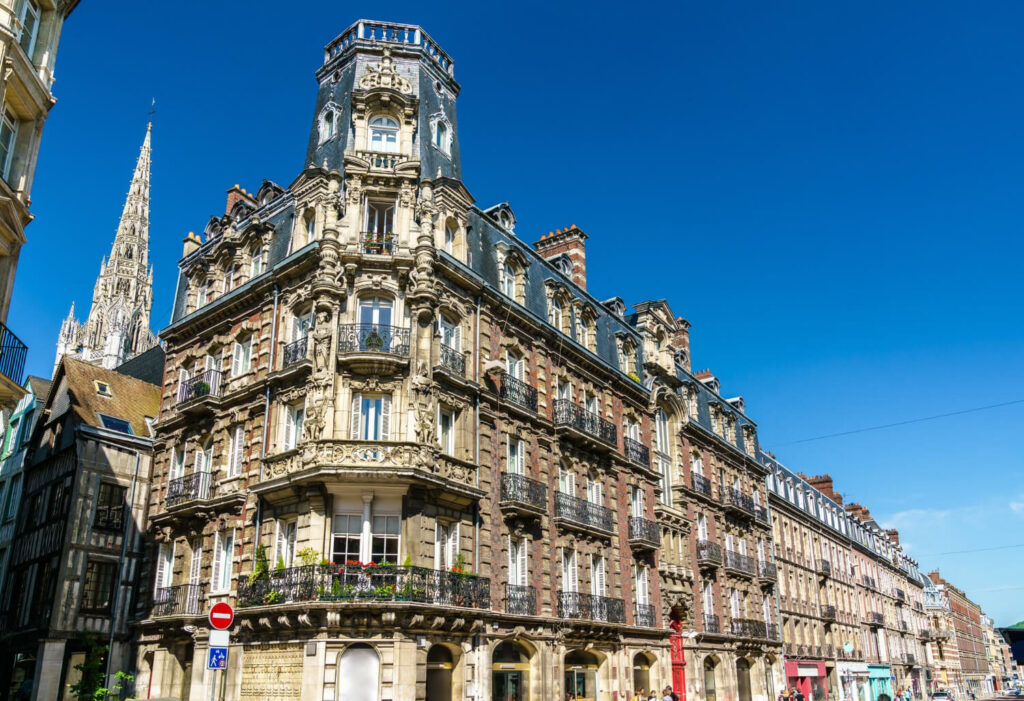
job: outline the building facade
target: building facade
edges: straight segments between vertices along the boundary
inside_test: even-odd
[[[507,203],[479,209],[462,181],[455,104],[459,90],[451,58],[419,27],[361,21],[326,47],[305,169],[287,188],[266,181],[254,194],[231,187],[225,213],[185,240],[173,321],[161,334],[168,351],[149,510],[153,547],[151,610],[139,627],[138,680],[153,696],[202,697],[218,684],[225,698],[458,699],[620,699],[630,690],[684,682],[683,631],[702,636],[705,645],[753,659],[745,698],[767,699],[757,661],[768,632],[755,629],[760,588],[745,571],[734,586],[724,573],[713,579],[714,613],[704,622],[695,614],[691,499],[677,481],[691,447],[715,444],[717,480],[729,480],[716,508],[737,518],[752,549],[753,503],[764,498],[753,424],[687,370],[686,326],[660,301],[626,310],[620,299],[600,301],[586,291],[585,234],[575,225],[543,237],[532,248],[515,235],[515,214]],[[207,673],[206,609],[218,600],[238,607],[226,673]],[[669,567],[656,556],[666,532],[677,550]],[[725,539],[727,519],[710,524],[708,538]],[[706,629],[730,596],[738,607]],[[680,584],[668,603],[662,576]],[[700,439],[695,446],[680,436],[687,429]],[[721,655],[713,665],[738,665]]]
[[[74,316],[74,302],[59,331],[54,369],[65,355],[107,368],[114,368],[154,347],[158,341],[150,329],[150,315],[152,304],[152,269],[148,259],[152,122],[147,127],[109,257],[102,260],[87,320],[81,324]]]
[[[25,229],[33,217],[28,208],[43,124],[55,100],[51,91],[59,39],[64,21],[77,4],[79,0],[0,0],[0,58],[5,68],[0,78],[0,250],[0,346],[5,350],[0,362],[0,407],[12,409],[23,393],[22,382],[27,348],[6,325],[21,246],[26,242]]]
[[[989,673],[987,655],[981,623],[982,613],[980,607],[969,599],[963,591],[942,578],[938,570],[927,573],[932,585],[926,605],[930,604],[929,612],[933,620],[951,635],[948,639],[936,642],[936,655],[941,663],[943,684],[962,698],[972,693],[976,696],[984,696],[986,681]]]
[[[3,585],[0,684],[8,698],[29,698],[35,701],[66,699],[80,676],[77,666],[98,655],[97,646],[110,645],[110,672],[132,669],[130,621],[137,617],[137,580],[142,552],[152,443],[148,429],[159,408],[159,387],[130,376],[65,357],[58,366],[49,395],[36,422],[25,460],[22,491],[6,580]]]

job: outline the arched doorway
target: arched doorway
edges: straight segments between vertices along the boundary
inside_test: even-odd
[[[737,659],[735,664],[736,670],[737,683],[738,701],[751,701],[750,664],[746,659],[741,657]]]
[[[376,651],[369,645],[363,644],[353,644],[340,654],[337,670],[337,698],[349,701],[378,701],[379,673],[379,658]]]
[[[593,653],[581,650],[573,650],[565,655],[565,693],[578,701],[593,701],[598,697],[597,678],[599,660]]]
[[[427,653],[426,701],[453,701],[453,678],[454,660],[451,650],[443,645],[433,645]]]
[[[641,689],[648,690],[652,689],[651,682],[651,669],[654,661],[651,656],[646,653],[640,652],[635,655],[633,659],[633,690],[637,691]]]
[[[704,691],[705,701],[716,701],[716,684],[715,675],[716,661],[713,657],[709,656],[705,658],[703,665]]]
[[[527,701],[529,697],[529,680],[530,654],[522,645],[515,641],[507,640],[497,644],[492,654],[492,701]]]

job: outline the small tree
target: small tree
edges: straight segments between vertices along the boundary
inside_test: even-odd
[[[115,674],[116,683],[111,689],[104,686],[105,667],[109,646],[101,642],[96,634],[92,632],[88,632],[83,635],[83,641],[86,646],[86,656],[83,662],[75,667],[81,674],[81,679],[70,687],[70,692],[82,700],[91,701],[107,701],[111,698],[118,698],[134,680],[133,676],[121,671]]]

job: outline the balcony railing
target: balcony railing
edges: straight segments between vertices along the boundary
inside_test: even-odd
[[[617,441],[616,426],[611,422],[590,411],[583,408],[566,399],[559,399],[554,402],[554,421],[556,426],[570,426],[590,436],[614,445]]]
[[[909,653],[906,653],[906,660],[907,664],[913,665],[916,664],[916,656],[912,653],[907,652]]]
[[[406,328],[375,324],[341,324],[339,328],[338,350],[342,353],[369,352],[388,354],[404,357],[409,356],[410,338],[410,330]]]
[[[763,561],[759,563],[758,570],[758,574],[761,579],[770,580],[777,580],[777,568],[775,564],[767,561]]]
[[[768,511],[766,507],[758,505],[755,505],[754,514],[756,520],[762,523],[767,524],[769,523]]]
[[[869,612],[866,619],[869,625],[876,625],[880,626],[884,624],[884,616],[882,613],[874,612]]]
[[[501,502],[514,502],[526,505],[541,510],[545,510],[547,506],[547,485],[542,482],[528,478],[522,475],[504,472],[501,477]]]
[[[820,610],[821,618],[827,621],[834,621],[836,618],[836,607],[833,605],[823,605]]]
[[[169,481],[165,499],[166,508],[172,508],[181,504],[196,500],[205,500],[209,498],[209,489],[211,482],[211,476],[209,472],[202,471],[193,473]]]
[[[244,578],[238,585],[238,607],[245,607],[315,601],[348,602],[359,601],[385,601],[410,602],[485,609],[490,607],[490,579],[461,573],[416,567],[378,566],[371,567],[310,565],[288,568],[272,572],[251,582]]]
[[[625,623],[625,608],[623,600],[603,596],[574,592],[559,591],[557,616],[566,619],[583,619],[616,623]]]
[[[629,540],[633,541],[646,543],[656,547],[660,544],[660,530],[656,522],[640,517],[630,516],[628,521],[629,525]]]
[[[877,588],[875,580],[871,577],[866,575],[862,575],[862,584],[866,587],[873,589]]]
[[[538,393],[536,388],[532,387],[523,381],[511,376],[506,373],[502,377],[500,389],[500,394],[501,398],[512,402],[530,410],[536,412],[537,408],[537,401]]]
[[[536,615],[537,611],[537,593],[535,588],[531,586],[526,586],[506,584],[506,612],[511,614],[526,615]]]
[[[307,358],[308,340],[308,336],[304,336],[288,344],[284,347],[282,355],[282,367],[287,368]]]
[[[753,576],[755,574],[754,559],[733,550],[725,549],[725,567],[729,569]]]
[[[440,344],[440,365],[459,377],[465,377],[466,361],[465,354],[445,344]]]
[[[202,615],[203,611],[205,584],[184,584],[175,586],[156,589],[151,612],[152,617],[173,616],[179,615],[186,616]]]
[[[736,489],[730,487],[725,493],[723,500],[726,506],[734,509],[751,516],[754,514],[754,503],[752,498]]]
[[[820,575],[828,577],[832,575],[832,567],[830,561],[823,559],[818,559],[818,571]]]
[[[22,385],[25,364],[27,356],[27,346],[5,325],[0,322],[0,373],[18,385]]]
[[[222,389],[222,372],[210,369],[189,378],[181,382],[178,389],[177,402],[179,404],[207,397],[219,397]]]
[[[614,511],[598,504],[561,492],[555,492],[555,517],[576,523],[581,525],[598,529],[609,532],[614,532]]]
[[[781,640],[778,625],[773,623],[770,623],[765,625],[766,631],[766,639],[777,641]]]
[[[695,492],[702,494],[708,497],[713,497],[711,481],[707,478],[697,474],[692,474],[691,477],[693,488]]]
[[[904,591],[896,587],[895,592],[895,597],[898,603],[901,604],[905,603],[906,599],[906,596]]]
[[[697,543],[697,557],[698,563],[704,563],[714,565],[722,565],[722,549],[720,545],[709,541],[699,540]]]
[[[624,452],[627,458],[632,462],[646,466],[650,466],[650,451],[648,447],[641,442],[627,436],[623,438]]]
[[[730,623],[730,632],[732,635],[746,638],[754,638],[763,639],[767,638],[766,622],[754,619],[732,619]]]
[[[395,242],[395,237],[393,233],[363,232],[361,239],[361,249],[363,254],[386,255],[393,255]]]
[[[704,631],[710,633],[721,633],[720,621],[718,616],[713,614],[703,613]]]
[[[635,608],[635,624],[638,626],[651,627],[655,627],[655,609],[653,605],[636,603]]]

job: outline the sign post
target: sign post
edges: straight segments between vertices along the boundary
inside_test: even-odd
[[[207,669],[212,671],[212,681],[209,700],[214,701],[218,695],[218,687],[223,687],[223,673],[227,667],[230,636],[228,630],[234,622],[234,610],[227,602],[218,602],[212,606],[208,614],[208,619],[211,629],[209,638],[208,661]]]

